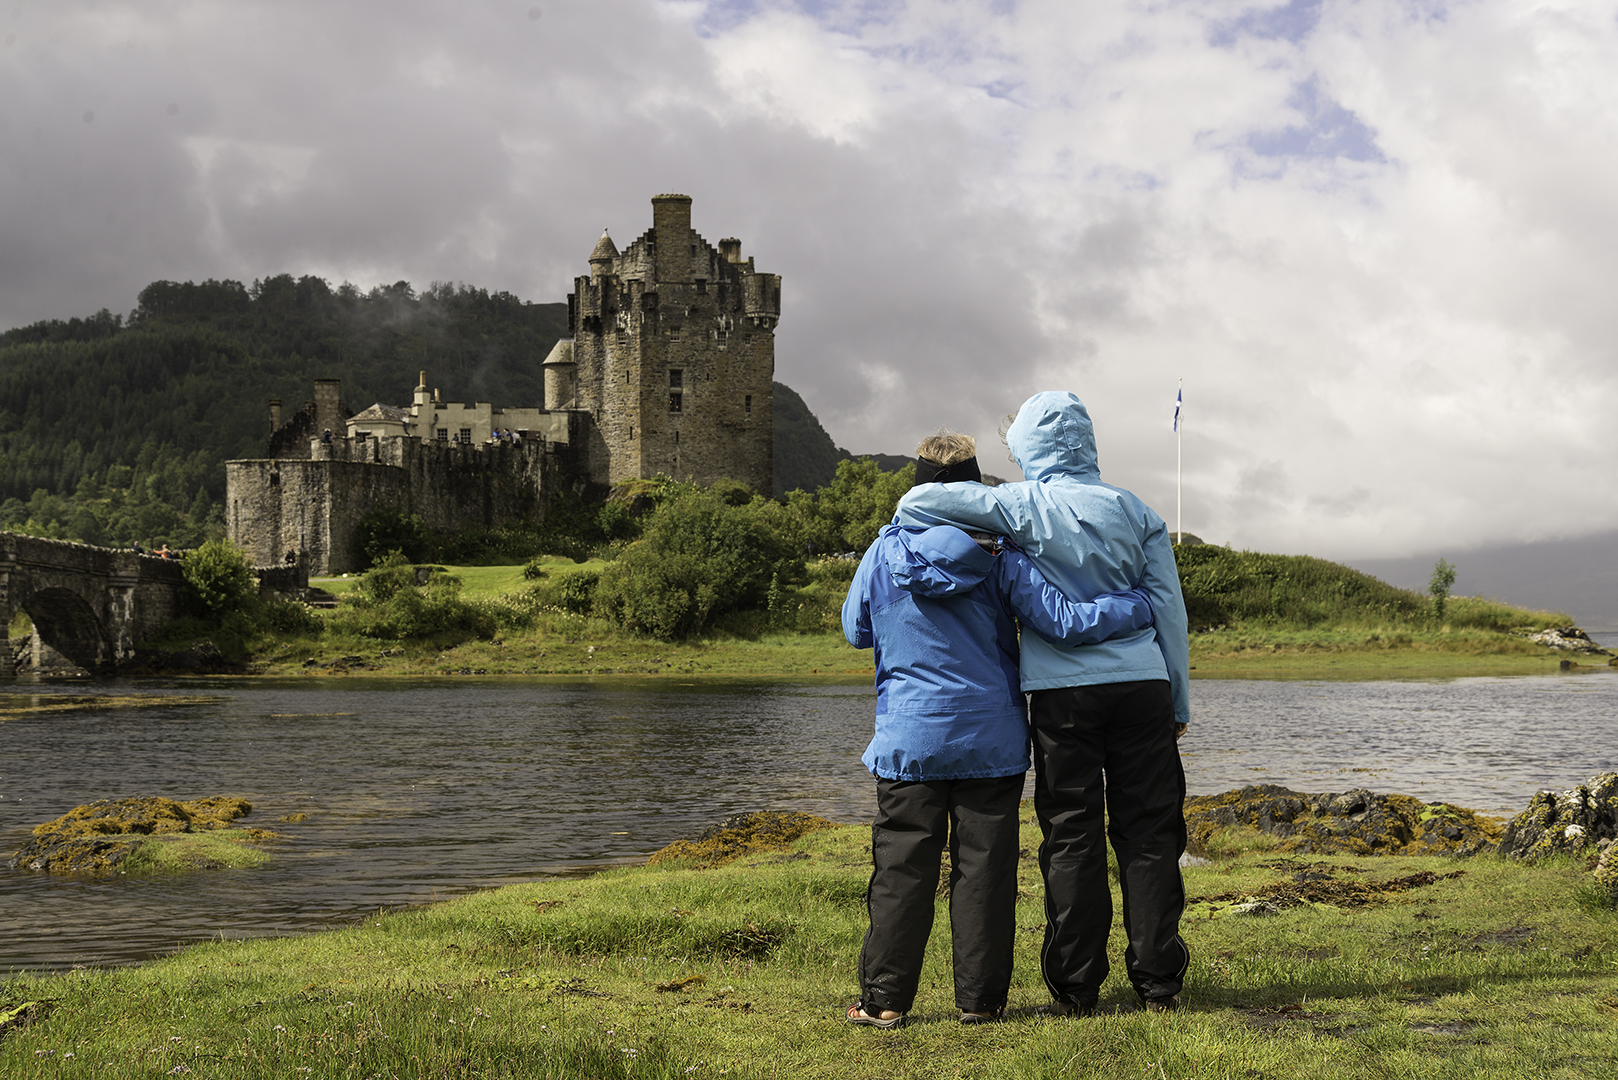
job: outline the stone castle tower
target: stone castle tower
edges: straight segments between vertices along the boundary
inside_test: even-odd
[[[727,476],[768,497],[773,487],[773,409],[774,329],[780,314],[780,276],[755,272],[752,258],[742,260],[740,240],[723,238],[716,249],[691,229],[691,198],[667,193],[653,198],[653,227],[620,252],[605,233],[590,256],[590,276],[577,278],[568,302],[573,343],[561,342],[546,363],[546,409],[585,411],[591,418],[588,453],[593,481],[609,483],[661,474],[705,484]]]

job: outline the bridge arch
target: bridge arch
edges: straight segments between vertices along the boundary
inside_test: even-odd
[[[93,672],[105,672],[133,655],[133,642],[151,636],[181,610],[184,578],[177,563],[124,551],[0,532],[0,676],[14,675],[13,650],[8,639],[10,621],[19,610],[28,613],[41,640],[74,663]]]
[[[18,607],[30,617],[40,640],[77,666],[93,672],[105,671],[116,662],[114,645],[97,612],[86,599],[77,592],[61,587],[35,589]]]

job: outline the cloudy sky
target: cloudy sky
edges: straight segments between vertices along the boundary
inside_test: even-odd
[[[1017,477],[994,444],[998,419],[1036,389],[1074,389],[1096,416],[1104,477],[1135,490],[1175,521],[1175,444],[1168,416],[1184,378],[1184,527],[1219,543],[1348,559],[1583,535],[1618,528],[1610,471],[1618,308],[1618,4],[1388,0],[1077,2],[1073,0],[353,0],[0,0],[0,326],[130,307],[147,281],[312,273],[357,283],[463,281],[542,301],[562,301],[604,225],[622,242],[650,225],[650,196],[672,190],[694,197],[694,225],[710,240],[737,235],[759,268],[785,277],[776,369],[851,451],[904,452],[939,423],[980,435],[986,469]]]

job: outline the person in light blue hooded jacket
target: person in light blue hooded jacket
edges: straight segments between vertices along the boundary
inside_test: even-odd
[[[1058,1015],[1093,1014],[1108,967],[1106,944],[1112,916],[1104,845],[1109,837],[1117,856],[1128,940],[1125,959],[1133,986],[1146,1008],[1161,1011],[1178,1007],[1189,953],[1177,932],[1185,898],[1177,860],[1185,852],[1184,777],[1176,744],[1190,720],[1187,620],[1169,533],[1163,520],[1130,492],[1101,482],[1092,422],[1080,398],[1068,392],[1042,392],[1025,401],[1007,432],[1007,444],[1027,480],[991,488],[967,483],[916,487],[900,501],[895,521],[910,528],[952,524],[1014,538],[1056,587],[1069,596],[1087,596],[1139,587],[1150,597],[1154,625],[1075,649],[1026,635],[1021,655],[1021,687],[1029,693],[1036,776],[1036,811],[1044,836],[1039,856],[1046,883],[1047,924],[1040,963]]]
[[[878,695],[874,736],[862,760],[877,779],[878,813],[873,825],[873,871],[867,895],[870,925],[860,956],[861,999],[847,1010],[851,1024],[896,1027],[913,1004],[931,923],[941,854],[947,841],[951,855],[950,907],[956,1000],[964,1024],[994,1019],[1005,1007],[1011,977],[1016,887],[1018,805],[1029,760],[1026,709],[1018,684],[1018,637],[1015,619],[1064,648],[1138,630],[1151,622],[1151,606],[1141,591],[1096,597],[1094,602],[1074,603],[1047,583],[1024,554],[949,526],[915,530],[888,525],[868,549],[851,584],[842,614],[845,636],[858,648],[875,648]],[[970,437],[941,432],[918,447],[920,483],[976,480],[979,476]]]

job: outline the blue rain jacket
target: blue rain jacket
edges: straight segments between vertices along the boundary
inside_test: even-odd
[[[1139,587],[1151,598],[1154,626],[1072,650],[1033,638],[1025,639],[1021,659],[1022,689],[1029,690],[1141,680],[1168,679],[1178,722],[1189,723],[1188,625],[1169,533],[1163,520],[1130,492],[1101,482],[1092,423],[1080,398],[1068,392],[1041,392],[1024,403],[1007,433],[1008,444],[1027,481],[990,488],[974,483],[929,484],[914,488],[900,501],[895,521],[908,527],[950,523],[1014,538],[1055,586],[1068,596],[1089,596]]]
[[[876,775],[894,780],[931,780],[999,777],[1020,774],[1030,766],[1024,701],[1018,686],[1018,636],[1013,614],[1041,635],[1070,645],[1135,631],[1151,622],[1151,606],[1142,592],[1096,598],[1094,603],[1072,603],[1044,579],[1026,556],[1011,549],[993,556],[957,527],[910,529],[889,525],[867,551],[852,582],[841,615],[846,638],[857,648],[875,648],[877,698],[875,734],[861,761]]]

